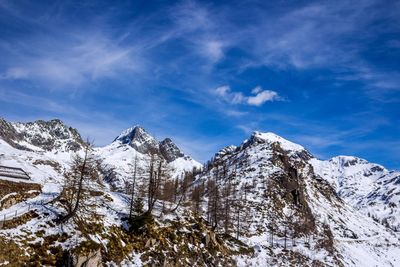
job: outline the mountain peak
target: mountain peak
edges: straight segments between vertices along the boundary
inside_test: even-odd
[[[120,135],[116,137],[114,141],[120,141],[124,144],[126,144],[132,142],[133,140],[134,139],[141,135],[146,134],[148,134],[147,133],[144,128],[139,125],[135,125],[135,126],[129,128],[122,131]]]
[[[352,173],[362,173],[366,176],[370,176],[374,173],[378,173],[378,177],[380,172],[387,172],[389,171],[379,164],[373,163],[361,158],[353,156],[345,156],[341,155],[332,158],[328,160],[330,163],[335,164],[342,170],[342,172],[346,171],[347,174]]]
[[[151,153],[157,153],[159,149],[158,148],[158,143],[156,139],[146,132],[144,128],[138,125],[129,128],[123,131],[114,141],[118,141],[124,144],[128,144],[134,148],[139,152],[144,154]]]
[[[263,142],[272,143],[270,144],[278,142],[282,148],[283,149],[289,151],[304,151],[305,149],[303,146],[299,145],[288,140],[274,133],[270,132],[264,132],[254,131],[250,138],[250,142],[260,142],[265,143]]]
[[[21,122],[8,122],[4,119],[0,119],[0,137],[13,147],[25,150],[41,150],[50,151],[56,149],[66,151],[77,151],[81,149],[84,142],[77,130],[64,124],[60,119],[53,119],[48,121],[42,120],[38,120],[34,122],[29,122],[25,123]]]
[[[160,152],[165,159],[169,162],[170,162],[180,157],[183,157],[184,155],[176,145],[170,138],[167,138],[160,142],[159,146]]]
[[[222,158],[226,155],[228,155],[234,152],[237,148],[237,147],[233,145],[228,145],[230,146],[227,146],[219,150],[215,155],[215,159],[218,160]]]

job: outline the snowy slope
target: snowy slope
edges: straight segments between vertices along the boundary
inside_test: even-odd
[[[239,233],[243,242],[257,248],[258,252],[254,258],[238,257],[239,265],[246,266],[261,266],[267,262],[273,265],[284,265],[294,256],[296,265],[312,265],[319,261],[322,265],[367,266],[393,266],[400,260],[398,235],[354,208],[339,197],[332,186],[315,171],[311,162],[315,161],[311,154],[302,147],[274,134],[256,132],[238,147],[231,146],[217,153],[214,160],[203,174],[199,175],[196,184],[200,185],[215,180],[221,193],[219,202],[224,203],[223,192],[229,188],[233,191],[233,199],[228,199],[232,203],[240,203],[240,212],[233,216],[236,222],[230,222],[230,232]],[[289,247],[288,251],[282,250],[285,232],[287,236],[294,237],[297,247]],[[271,226],[275,234],[274,248],[271,241]],[[222,232],[226,221],[220,220],[220,229]],[[303,240],[312,237],[307,247]],[[349,170],[346,175],[358,172],[355,170]],[[206,196],[211,199],[213,191]],[[203,211],[207,217],[207,207]],[[222,204],[222,209],[227,208]],[[305,261],[300,264],[300,259]],[[333,169],[325,171],[333,172]]]
[[[217,181],[220,199],[217,204],[233,213],[225,227],[221,218],[217,230],[223,232],[227,226],[232,236],[239,235],[239,239],[250,247],[256,248],[254,255],[237,254],[236,259],[239,266],[289,265],[304,266],[318,265],[327,266],[397,266],[400,261],[399,235],[381,224],[382,220],[395,227],[399,223],[400,173],[388,171],[383,167],[358,158],[339,156],[327,161],[318,160],[303,147],[272,133],[256,132],[239,145],[226,147],[217,153],[211,163],[197,178],[195,186],[207,186],[208,181]],[[7,212],[41,201],[50,200],[59,194],[62,175],[68,167],[73,154],[81,151],[83,142],[78,132],[57,120],[28,123],[10,123],[0,119],[0,165],[23,168],[32,178],[32,182],[43,185],[42,194],[33,199],[10,208]],[[151,153],[164,158],[175,177],[179,177],[182,172],[202,167],[200,163],[181,152],[171,139],[157,140],[138,125],[123,131],[110,145],[94,148],[94,153],[102,159],[107,168],[114,170],[115,178],[112,185],[121,190],[127,180],[131,179],[135,157],[139,168],[145,168]],[[110,226],[122,223],[114,218],[120,213],[107,210],[120,209],[127,205],[125,195],[111,192],[107,183],[102,190],[113,198],[115,207],[108,207],[103,211],[106,225]],[[202,200],[202,215],[208,219],[206,202],[212,195],[208,191]],[[287,250],[283,249],[285,235],[292,238],[297,245],[287,244]],[[231,193],[226,200],[224,195],[228,188]],[[14,235],[19,235],[18,231],[10,231]],[[271,230],[275,240],[271,243]]]
[[[62,121],[56,119],[48,121],[39,121],[24,123],[18,123],[10,122],[0,119],[0,164],[22,168],[32,175],[33,179],[56,179],[61,176],[68,167],[73,154],[81,151],[84,143],[76,129],[65,125]],[[161,157],[165,158],[171,171],[173,177],[179,177],[183,172],[193,170],[193,168],[202,168],[201,164],[193,159],[189,156],[182,153],[178,147],[168,138],[159,142],[145,131],[141,126],[135,126],[134,127],[124,130],[110,145],[94,148],[94,152],[98,157],[103,159],[107,168],[114,169],[116,175],[115,186],[119,189],[123,188],[125,180],[130,179],[133,171],[133,163],[136,156],[137,158],[139,167],[145,168],[151,153],[155,153]]]
[[[330,182],[340,196],[347,202],[354,207],[384,223],[394,228],[400,229],[400,172],[389,171],[380,165],[372,163],[360,158],[347,156],[338,156],[326,161],[322,161],[314,158],[309,161],[313,166],[316,173]]]
[[[0,138],[2,139],[12,146],[18,149],[36,151],[49,151],[58,152],[79,151],[82,147],[83,141],[76,129],[67,126],[61,121],[57,119],[47,121],[39,120],[34,122],[22,123],[12,123],[0,118]]]
[[[95,148],[95,153],[102,158],[105,164],[113,168],[117,175],[115,185],[118,188],[122,188],[124,182],[131,179],[133,173],[135,157],[137,160],[137,165],[139,169],[147,169],[151,153],[153,153],[165,159],[170,170],[173,178],[179,178],[182,173],[186,171],[191,171],[195,168],[199,169],[203,166],[189,156],[183,154],[172,141],[168,138],[160,142],[150,135],[140,126],[134,126],[134,127],[124,130],[111,144],[104,147]]]

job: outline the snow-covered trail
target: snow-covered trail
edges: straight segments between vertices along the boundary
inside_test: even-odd
[[[32,210],[40,208],[44,205],[45,205],[52,201],[57,195],[47,194],[40,194],[40,195],[34,198],[20,202],[6,209],[0,211],[0,221],[7,221],[20,216]]]
[[[60,184],[52,182],[47,182],[43,187],[41,192],[38,196],[25,200],[14,205],[8,208],[4,209],[0,211],[0,221],[7,221],[20,216],[32,210],[41,208],[45,205],[50,202],[59,195],[60,189]],[[20,180],[16,179],[12,179],[13,182],[21,182]],[[26,182],[33,183],[31,180]],[[10,178],[6,180],[10,180]]]

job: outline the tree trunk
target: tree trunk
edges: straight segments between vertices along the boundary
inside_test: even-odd
[[[131,196],[130,209],[129,219],[133,218],[132,217],[133,209],[134,197],[135,189],[135,185],[137,169],[137,156],[135,157],[134,166],[134,170],[132,192]]]

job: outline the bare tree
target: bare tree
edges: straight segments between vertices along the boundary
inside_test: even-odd
[[[135,156],[134,163],[133,177],[132,188],[130,204],[129,215],[129,219],[131,219],[133,214],[134,205],[135,189],[136,180],[137,172],[137,156]]]
[[[151,213],[157,200],[161,198],[161,194],[162,194],[160,186],[163,181],[167,181],[170,177],[170,173],[167,167],[166,162],[163,158],[158,157],[154,154],[152,154],[150,160],[149,165],[149,169],[148,176],[149,174],[148,191],[148,204],[147,213]]]
[[[199,215],[201,214],[201,207],[202,199],[204,195],[205,191],[205,186],[204,182],[200,184],[195,186],[192,191],[191,194],[192,209],[194,212],[195,213]]]
[[[64,174],[64,183],[62,191],[59,198],[62,205],[66,209],[66,214],[62,216],[58,219],[58,222],[63,223],[76,216],[77,212],[83,208],[88,208],[87,202],[90,197],[91,184],[99,182],[98,167],[99,161],[95,158],[91,152],[91,146],[89,142],[84,146],[83,157],[77,154],[73,157],[70,170]]]
[[[232,191],[232,186],[230,178],[229,180],[223,189],[223,213],[224,229],[225,233],[229,233],[229,232],[231,225],[231,217]],[[227,172],[223,172],[224,179],[227,179]]]
[[[155,168],[156,168],[155,165],[156,163],[155,156],[156,155],[152,154],[150,159],[149,166],[149,174],[148,193],[148,207],[147,212],[151,213],[152,210],[154,206],[156,199],[157,190],[159,185],[157,182],[156,177],[157,174]]]
[[[218,169],[217,167],[214,173],[214,179],[210,180],[209,179],[207,183],[208,203],[208,220],[214,230],[216,229],[219,223],[220,215],[220,194],[217,182],[218,180]]]
[[[236,238],[239,239],[240,237],[240,231],[241,223],[240,218],[242,206],[242,199],[240,198],[241,199],[236,199],[235,203],[236,211]]]

